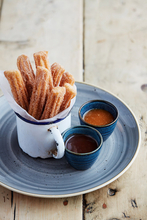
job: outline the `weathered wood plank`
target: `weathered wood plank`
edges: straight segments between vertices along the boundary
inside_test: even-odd
[[[141,86],[147,83],[147,29],[146,31],[147,22],[146,15],[147,5],[145,0],[139,1],[125,1],[127,0],[119,1],[108,0],[93,1],[85,0],[85,50],[84,60],[85,66],[85,81],[92,84],[99,86],[115,94],[128,104],[135,114],[139,122],[142,134],[142,142],[140,151],[137,158],[129,170],[122,176],[119,179],[105,187],[92,193],[85,195],[85,220],[94,220],[103,219],[107,220],[114,219],[122,219],[126,218],[131,219],[140,219],[145,220],[147,215],[147,206],[146,187],[147,177],[146,172],[147,162],[146,158],[147,152],[147,115],[146,111],[147,93],[142,91]],[[108,188],[119,189],[115,196],[107,196]]]
[[[15,194],[16,203],[16,207],[19,207],[18,213],[16,209],[16,219],[22,219],[22,216],[24,216],[23,219],[32,219],[34,218],[39,220],[40,219],[45,219],[47,218],[51,220],[62,219],[62,220],[67,219],[75,220],[78,219],[83,219],[81,218],[82,214],[82,204],[80,200],[81,196],[80,197],[76,197],[73,199],[69,198],[63,199],[41,199],[31,198],[31,199],[27,197],[24,198],[22,195],[18,194],[17,193],[17,198]],[[19,200],[19,204],[18,202]],[[25,210],[24,208],[25,206]]]
[[[33,58],[33,53],[41,50],[45,50],[49,51],[49,57],[50,63],[57,62],[61,64],[65,69],[73,74],[76,80],[81,81],[83,80],[82,71],[83,66],[82,61],[82,26],[83,17],[82,12],[83,7],[82,0],[78,1],[78,0],[70,2],[67,0],[62,1],[58,0],[50,0],[36,1],[21,1],[17,0],[13,1],[5,0],[3,4],[3,8],[1,16],[0,37],[0,49],[1,53],[0,68],[3,69],[11,69],[16,68],[16,60],[18,56],[24,53],[30,57],[32,63],[34,63]]]
[[[30,1],[16,0],[12,1],[4,0],[2,10],[0,28],[0,69],[4,70],[15,69],[17,57],[22,54],[28,55],[34,68],[33,53],[41,50],[45,50],[49,51],[49,58],[50,64],[57,62],[61,64],[65,69],[73,74],[76,80],[81,81],[83,80],[83,69],[82,56],[83,51],[82,42],[83,34],[82,36],[83,8],[83,4],[82,0],[69,1],[67,0],[62,1],[58,0],[45,0],[41,1],[37,0]],[[0,219],[13,219],[17,220],[30,219],[62,219],[66,220],[71,219],[82,219],[82,196],[75,197],[64,199],[45,199],[29,197],[27,196],[14,193],[0,186]],[[66,199],[68,201],[64,203]]]
[[[11,192],[8,190],[2,187],[0,187],[1,192],[0,190],[2,196],[0,198],[0,219],[12,219],[21,220],[34,219],[38,220],[43,219],[54,220],[59,219],[63,220],[65,219],[69,220],[69,219],[73,220],[82,219],[82,205],[81,201],[82,197],[80,196],[71,198],[55,199],[46,199],[31,197]]]

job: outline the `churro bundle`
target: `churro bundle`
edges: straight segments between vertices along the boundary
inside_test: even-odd
[[[50,68],[48,57],[48,51],[41,51],[33,54],[36,68],[35,72],[33,69],[31,63],[29,59],[26,55],[20,55],[17,59],[17,64],[18,70],[12,71],[5,71],[4,74],[8,81],[9,82],[13,97],[18,104],[23,108],[32,116],[36,119],[39,120],[51,118],[55,116],[62,111],[63,111],[69,107],[72,99],[76,96],[76,90],[74,89],[74,85],[75,81],[73,75],[67,72],[66,73],[64,68],[58,63],[53,63]]]

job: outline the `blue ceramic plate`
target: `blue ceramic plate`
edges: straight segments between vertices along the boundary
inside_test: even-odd
[[[54,198],[58,198],[78,195],[90,192],[103,187],[120,177],[133,163],[138,153],[140,145],[140,130],[136,118],[130,109],[118,98],[104,90],[84,83],[76,83],[77,89],[77,97],[76,102],[72,110],[72,126],[79,125],[78,113],[79,107],[86,101],[94,99],[103,99],[113,103],[119,109],[119,117],[116,128],[113,133],[105,142],[98,159],[90,169],[83,171],[78,171],[71,167],[64,158],[59,160],[51,159],[34,159],[23,153],[18,144],[17,138],[15,114],[11,109],[4,96],[0,98],[0,154],[0,184],[8,189],[27,195],[39,197]]]

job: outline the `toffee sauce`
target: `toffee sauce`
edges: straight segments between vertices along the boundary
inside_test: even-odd
[[[93,109],[91,110],[86,113],[85,113],[84,117],[84,121],[88,123],[93,125],[100,126],[106,125],[114,121],[113,115],[109,112],[105,110],[101,109]]]
[[[95,139],[87,135],[81,134],[75,134],[73,135],[72,135],[67,139],[65,143],[65,147],[69,150],[76,153],[88,153],[94,151],[96,148],[97,150],[98,145]]]

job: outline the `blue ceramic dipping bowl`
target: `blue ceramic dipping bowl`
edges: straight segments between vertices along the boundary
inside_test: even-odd
[[[95,139],[98,145],[98,146],[95,150],[88,153],[76,153],[66,148],[65,149],[65,157],[69,164],[74,168],[78,170],[85,170],[90,168],[94,163],[97,159],[99,155],[103,144],[103,140],[101,134],[95,129],[91,127],[83,125],[78,125],[80,126],[75,126],[70,128],[63,132],[62,136],[65,143],[68,138],[75,134],[82,134],[87,135]],[[85,147],[86,149],[86,146]]]
[[[94,128],[100,132],[103,138],[103,141],[106,141],[109,136],[111,135],[114,130],[114,129],[116,126],[118,118],[118,111],[116,107],[111,103],[107,101],[103,100],[92,100],[83,104],[80,108],[78,113],[80,122],[81,125],[85,125],[90,126]],[[111,123],[106,125],[100,126],[93,125],[88,123],[84,121],[84,114],[93,109],[101,109],[105,110],[109,112],[113,115],[114,121]]]

